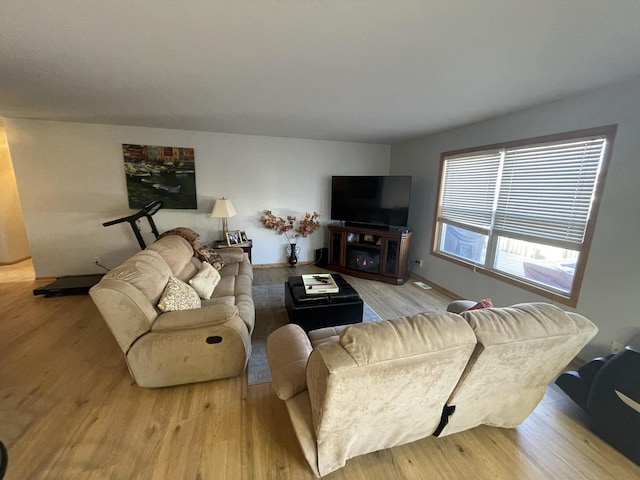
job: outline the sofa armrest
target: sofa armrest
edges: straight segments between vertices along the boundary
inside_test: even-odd
[[[295,324],[288,324],[278,329],[269,335],[267,339],[267,353],[272,379],[272,385],[277,396],[282,400],[286,400],[307,389],[306,376],[306,366],[312,347],[308,337],[302,328]]]
[[[151,331],[157,332],[166,331],[172,331],[209,326],[225,323],[234,317],[238,315],[238,308],[234,305],[210,305],[195,309],[166,312],[158,316],[151,326]]]
[[[244,249],[237,247],[230,247],[226,248],[216,249],[216,253],[220,254],[226,264],[230,264],[239,263],[244,260]]]

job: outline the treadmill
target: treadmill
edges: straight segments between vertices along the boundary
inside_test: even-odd
[[[101,280],[104,274],[91,274],[87,275],[72,275],[59,277],[51,283],[33,290],[33,295],[42,295],[46,298],[55,296],[68,295],[87,294],[91,288]],[[138,212],[132,215],[113,220],[102,224],[105,227],[121,223],[128,222],[130,225],[141,249],[145,249],[146,245],[136,221],[144,217],[148,220],[156,240],[159,236],[158,230],[152,217],[156,212],[162,208],[163,202],[158,200],[149,203]]]

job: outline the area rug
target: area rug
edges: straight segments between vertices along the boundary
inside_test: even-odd
[[[284,304],[284,284],[253,286],[253,296],[256,314],[255,327],[252,336],[252,352],[248,364],[248,385],[270,382],[271,378],[266,352],[266,340],[269,334],[281,326],[288,323],[287,313]],[[364,302],[363,317],[363,322],[377,321],[382,318]]]

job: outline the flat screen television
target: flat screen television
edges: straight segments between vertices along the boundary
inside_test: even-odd
[[[408,221],[412,176],[332,176],[331,208],[331,218],[353,224],[361,224],[379,226],[405,227]]]

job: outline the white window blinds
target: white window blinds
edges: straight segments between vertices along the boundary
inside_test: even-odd
[[[472,154],[465,156],[446,158],[444,166],[444,181],[441,199],[440,220],[449,223],[472,227],[485,233],[490,229],[492,222],[496,192],[497,180],[499,176],[501,153],[497,151]]]
[[[606,145],[605,137],[595,137],[550,144],[481,152],[445,158],[440,214],[440,221],[482,232],[492,231],[497,234],[533,241],[543,240],[558,247],[574,249],[582,244],[590,214],[597,179]]]
[[[498,234],[504,233],[531,240],[542,239],[564,248],[576,248],[582,244],[588,222],[601,161],[604,153],[606,142],[605,138],[592,138],[555,144],[506,150],[497,204],[494,231]]]

